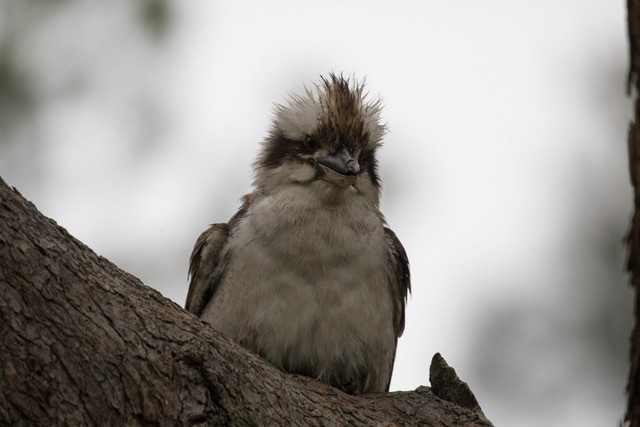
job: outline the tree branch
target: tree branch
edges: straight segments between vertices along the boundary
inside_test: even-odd
[[[254,425],[258,424],[309,425],[382,424],[417,424],[429,426],[490,426],[478,406],[466,408],[453,403],[455,393],[446,393],[448,380],[441,382],[441,399],[427,386],[414,391],[352,397],[309,378],[283,373],[260,358],[228,340],[209,326],[91,250],[54,222],[41,214],[15,190],[8,187],[0,177],[0,423],[69,424],[164,424]]]
[[[631,89],[635,89],[636,96],[633,121],[630,125],[628,135],[628,147],[630,178],[634,193],[634,211],[627,240],[627,268],[631,278],[631,285],[634,289],[634,325],[630,339],[630,368],[627,386],[628,399],[625,420],[631,427],[640,427],[640,288],[640,160],[639,155],[640,137],[638,125],[640,118],[640,104],[637,95],[640,88],[637,76],[640,64],[640,0],[628,0],[628,24],[630,53],[630,63],[627,92],[631,94]]]

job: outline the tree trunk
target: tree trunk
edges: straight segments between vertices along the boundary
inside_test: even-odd
[[[627,240],[627,268],[631,278],[631,284],[634,289],[634,325],[630,339],[630,368],[627,389],[628,397],[625,421],[632,427],[640,427],[640,287],[640,156],[640,129],[638,125],[640,121],[640,101],[638,97],[640,86],[637,78],[640,65],[640,0],[627,0],[630,55],[630,65],[627,92],[631,93],[635,88],[635,98],[634,117],[629,129],[628,138],[628,146],[630,178],[634,193],[634,211]]]
[[[473,395],[439,356],[434,358],[431,376],[435,388],[421,387],[414,391],[360,396],[351,396],[308,378],[283,373],[260,358],[228,340],[209,326],[95,253],[54,222],[41,214],[15,190],[9,187],[0,180],[0,424],[72,425],[175,424],[242,425],[366,425],[417,424],[429,426],[489,426]]]

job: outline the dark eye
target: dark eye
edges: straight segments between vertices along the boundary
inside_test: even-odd
[[[303,146],[304,150],[311,153],[315,151],[317,148],[317,144],[315,140],[312,136],[308,135],[306,135],[303,140]]]

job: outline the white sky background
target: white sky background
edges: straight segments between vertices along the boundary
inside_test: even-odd
[[[383,96],[389,132],[380,155],[383,183],[383,212],[409,253],[414,290],[407,309],[407,327],[400,341],[392,389],[407,390],[428,383],[428,365],[433,354],[440,351],[476,394],[489,419],[502,426],[599,426],[616,424],[623,415],[631,296],[622,273],[622,241],[632,207],[626,160],[626,133],[631,103],[624,95],[627,62],[626,17],[623,0],[344,2],[218,2],[185,0],[172,3],[173,27],[162,44],[145,39],[128,2],[71,2],[35,26],[22,42],[18,59],[36,75],[42,102],[32,119],[0,145],[0,176],[82,241],[182,306],[187,290],[186,265],[195,238],[209,223],[226,221],[237,209],[241,195],[250,190],[251,164],[270,123],[272,105],[331,71],[366,76],[370,94]],[[7,13],[0,22],[0,37],[11,24]],[[600,308],[610,303],[622,307],[612,313]],[[611,337],[612,344],[596,345],[604,337]],[[622,354],[606,355],[609,346]]]

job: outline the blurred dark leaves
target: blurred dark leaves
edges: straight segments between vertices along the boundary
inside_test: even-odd
[[[161,40],[167,35],[170,29],[171,21],[171,12],[168,0],[139,0],[141,4],[140,7],[140,12],[141,20],[148,32],[150,36],[156,39]]]
[[[478,320],[469,351],[473,356],[474,373],[489,393],[499,396],[509,395],[511,400],[524,408],[535,402],[546,414],[561,413],[567,406],[567,399],[583,400],[584,396],[566,396],[567,390],[582,391],[585,384],[592,388],[592,393],[622,408],[628,367],[628,339],[632,325],[632,295],[624,269],[624,253],[623,238],[627,226],[624,221],[628,214],[620,211],[621,206],[614,200],[607,204],[607,189],[597,182],[597,175],[591,173],[586,164],[577,174],[570,192],[575,199],[566,205],[573,207],[570,228],[560,247],[554,251],[558,265],[555,277],[540,276],[549,283],[539,283],[540,277],[513,279],[512,289],[530,289],[522,298],[494,298]],[[536,288],[546,297],[537,298]],[[609,390],[618,390],[618,394],[610,394]]]
[[[21,70],[13,57],[11,47],[7,46],[8,42],[4,40],[0,48],[0,134],[6,135],[10,133],[12,124],[29,114],[35,106],[36,96],[33,90],[33,86],[29,75],[25,70]],[[8,144],[12,138],[0,138],[0,145]]]
[[[80,3],[76,0],[40,1],[7,0],[0,5],[0,13],[4,18],[2,22],[3,27],[0,33],[0,133],[6,137],[0,138],[0,146],[11,143],[13,139],[7,136],[31,116],[42,102],[43,94],[38,91],[38,82],[35,77],[37,73],[32,68],[39,62],[24,60],[38,53],[26,51],[24,45],[25,38],[43,22],[53,18],[56,13]],[[150,39],[156,41],[163,41],[171,32],[172,14],[168,0],[139,0],[129,6],[136,8],[139,21]]]

